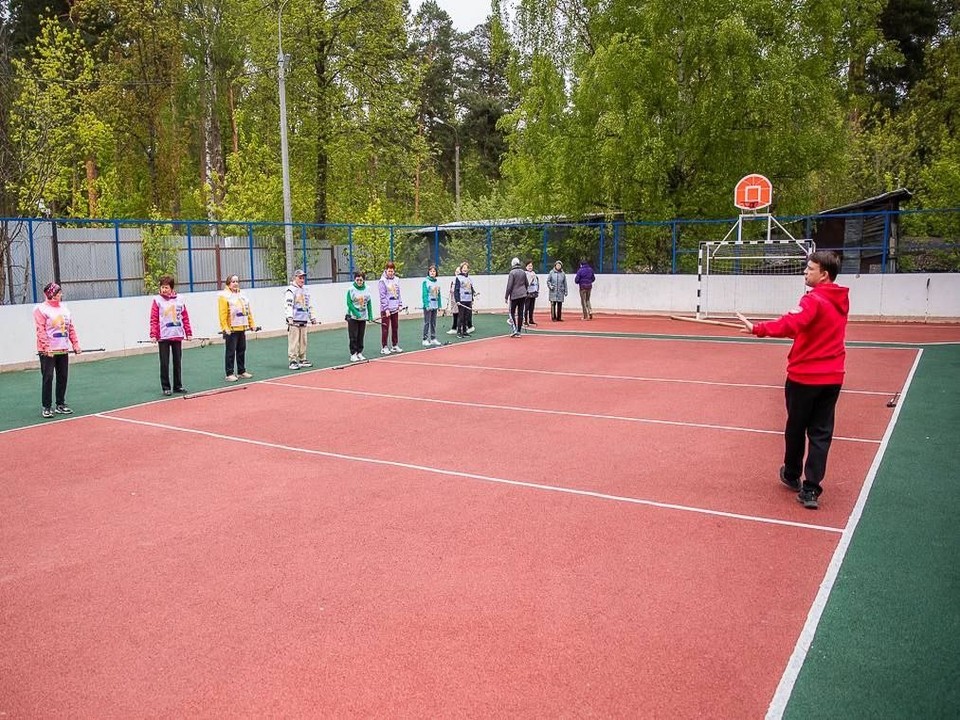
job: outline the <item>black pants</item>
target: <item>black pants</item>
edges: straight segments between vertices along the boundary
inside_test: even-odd
[[[785,384],[785,401],[788,415],[785,430],[784,475],[789,479],[798,479],[803,472],[803,488],[820,495],[834,429],[836,405],[842,385],[805,385],[788,379]]]
[[[526,310],[527,299],[525,296],[521,298],[512,298],[510,301],[510,316],[513,321],[515,332],[520,332],[524,322],[524,318]]]
[[[551,319],[554,321],[558,321],[562,320],[562,302],[551,301]]]
[[[534,322],[533,315],[537,297],[535,296],[528,296],[526,300],[525,312],[526,320],[526,324],[533,324]]]
[[[458,315],[458,335],[466,337],[468,334],[468,329],[472,324],[472,301],[466,302],[461,301],[459,306]]]
[[[347,321],[349,344],[349,348],[351,356],[362,352],[364,348],[364,340],[366,320],[358,320],[348,316]]]
[[[245,331],[234,331],[226,336],[225,345],[225,374],[228,376],[234,374],[241,374],[246,371],[245,362],[246,339],[245,335]],[[234,366],[236,363],[236,373],[234,373]]]
[[[161,340],[158,343],[158,347],[160,367],[160,381],[162,389],[166,391],[171,389],[169,373],[170,359],[172,354],[173,366],[173,388],[178,390],[182,388],[181,367],[181,341]]]
[[[54,374],[56,375],[56,406],[64,405],[68,378],[69,354],[61,353],[50,357],[44,354],[39,355],[42,383],[42,408],[52,409],[53,384]]]

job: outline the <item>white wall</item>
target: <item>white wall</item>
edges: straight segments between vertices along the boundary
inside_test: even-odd
[[[941,320],[960,322],[960,274],[893,274],[841,276],[839,282],[851,288],[851,316],[863,319],[928,321]],[[671,276],[621,274],[598,276],[591,299],[595,310],[691,315],[696,308],[697,276]],[[68,302],[82,348],[104,347],[110,354],[126,354],[153,350],[136,341],[148,339],[151,297],[127,298]],[[793,307],[803,290],[802,277],[716,277],[709,279],[707,298],[711,314],[729,315],[735,311],[759,315],[777,315]],[[32,305],[0,305],[0,370],[18,369],[36,361]],[[251,303],[254,319],[268,334],[285,332],[284,287],[243,289]],[[183,293],[195,337],[217,337],[219,330],[216,292]],[[347,283],[309,285],[317,318],[324,324],[343,323]],[[480,310],[507,310],[503,297],[506,276],[474,276],[475,287],[479,292],[474,305]],[[402,296],[412,315],[419,314],[421,278],[401,279]],[[568,276],[569,295],[566,301],[572,310],[580,306],[572,274]],[[547,302],[546,279],[541,277],[541,307]],[[441,277],[446,307],[450,277]],[[377,295],[376,281],[367,281],[372,294]],[[86,360],[104,356],[100,354],[86,356]]]

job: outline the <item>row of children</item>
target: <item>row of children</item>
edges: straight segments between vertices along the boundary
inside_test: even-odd
[[[70,350],[80,355],[81,350],[70,310],[62,301],[62,289],[56,282],[44,286],[44,301],[34,309],[36,344],[41,372],[41,414],[44,419],[73,412],[66,402]],[[150,311],[150,341],[158,345],[161,391],[166,396],[186,392],[182,379],[182,343],[194,339],[186,303],[176,292],[175,278],[167,274],[160,278],[158,295],[154,297]],[[225,381],[230,382],[253,377],[246,365],[246,332],[261,330],[255,323],[249,299],[240,291],[239,277],[231,274],[218,298],[219,325],[225,348]],[[285,290],[285,315],[288,331],[289,370],[312,367],[307,358],[307,326],[316,324],[304,270],[298,270]],[[403,352],[399,342],[399,313],[405,309],[393,262],[387,264],[378,283],[381,333],[381,355]],[[358,271],[346,295],[347,321],[351,362],[363,360],[365,324],[373,320],[373,302],[365,286],[364,274]],[[474,292],[467,263],[462,263],[451,285],[449,303],[453,308],[454,330],[463,338],[473,332],[471,311]],[[446,312],[441,299],[436,267],[432,266],[422,284],[423,346],[441,345],[436,336],[437,313]]]

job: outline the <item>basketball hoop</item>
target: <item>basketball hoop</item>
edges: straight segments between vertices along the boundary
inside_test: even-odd
[[[738,182],[735,188],[734,199],[735,206],[742,210],[755,211],[760,208],[768,207],[772,202],[772,184],[764,175],[752,174],[744,177]]]

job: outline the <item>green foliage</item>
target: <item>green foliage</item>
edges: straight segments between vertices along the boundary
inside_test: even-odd
[[[144,266],[144,286],[147,294],[158,292],[160,276],[166,275],[177,276],[177,258],[180,245],[179,239],[171,234],[171,225],[163,221],[158,211],[152,209],[149,219],[160,222],[144,225],[141,229],[142,254]]]

